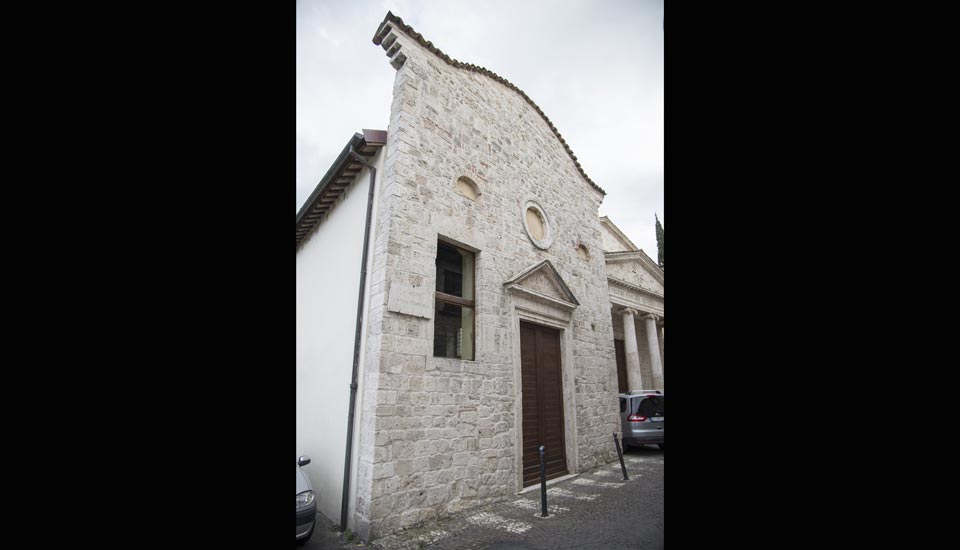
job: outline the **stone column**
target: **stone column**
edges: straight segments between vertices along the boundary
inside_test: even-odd
[[[649,314],[643,317],[646,323],[646,331],[651,362],[651,369],[653,374],[654,380],[652,389],[658,389],[664,392],[662,361],[661,363],[657,323],[656,322],[657,318],[654,314]]]
[[[661,317],[658,323],[659,332],[661,368],[663,371],[665,368],[665,354],[664,319],[665,318]]]
[[[626,367],[628,382],[628,391],[643,389],[640,368],[639,354],[636,336],[635,316],[639,313],[634,309],[626,308],[621,311],[623,321],[624,339],[624,348],[626,363]]]

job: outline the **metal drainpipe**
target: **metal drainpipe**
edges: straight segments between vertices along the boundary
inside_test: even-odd
[[[370,170],[370,176],[362,257],[359,294],[357,307],[355,341],[349,403],[348,417],[341,512],[339,529],[342,533],[346,528],[348,512],[353,433],[358,371],[362,329],[363,323],[363,306],[365,294],[365,284],[367,269],[367,262],[375,185],[376,169],[371,163],[355,152],[351,146],[349,155]]]

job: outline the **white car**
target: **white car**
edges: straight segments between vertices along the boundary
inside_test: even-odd
[[[298,545],[305,544],[313,534],[317,511],[315,495],[309,480],[300,468],[310,463],[310,458],[306,456],[300,456],[297,461],[296,502],[296,537]]]

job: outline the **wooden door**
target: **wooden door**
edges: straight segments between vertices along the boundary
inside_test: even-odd
[[[568,473],[565,452],[560,342],[560,331],[521,321],[522,432],[523,436],[522,450],[523,456],[523,487],[539,482],[540,469],[539,446],[545,445],[546,471],[548,480]]]
[[[626,367],[625,353],[624,340],[619,340],[615,339],[615,350],[618,380],[618,389],[619,393],[625,393],[629,390],[628,385],[628,381]]]

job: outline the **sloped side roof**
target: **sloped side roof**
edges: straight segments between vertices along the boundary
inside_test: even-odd
[[[573,161],[579,172],[589,184],[603,195],[607,195],[605,191],[596,184],[585,172],[567,143],[554,125],[535,102],[522,90],[504,78],[483,67],[461,62],[448,56],[408,25],[400,18],[388,11],[384,19],[379,26],[373,38],[373,43],[379,46],[383,40],[395,26],[413,39],[419,44],[453,67],[464,69],[485,75],[515,91],[529,104],[533,107],[548,125]]]
[[[362,169],[362,165],[349,155],[352,150],[369,161],[386,142],[387,131],[363,129],[363,134],[357,133],[352,136],[330,168],[296,215],[296,239],[298,247],[313,230]]]

